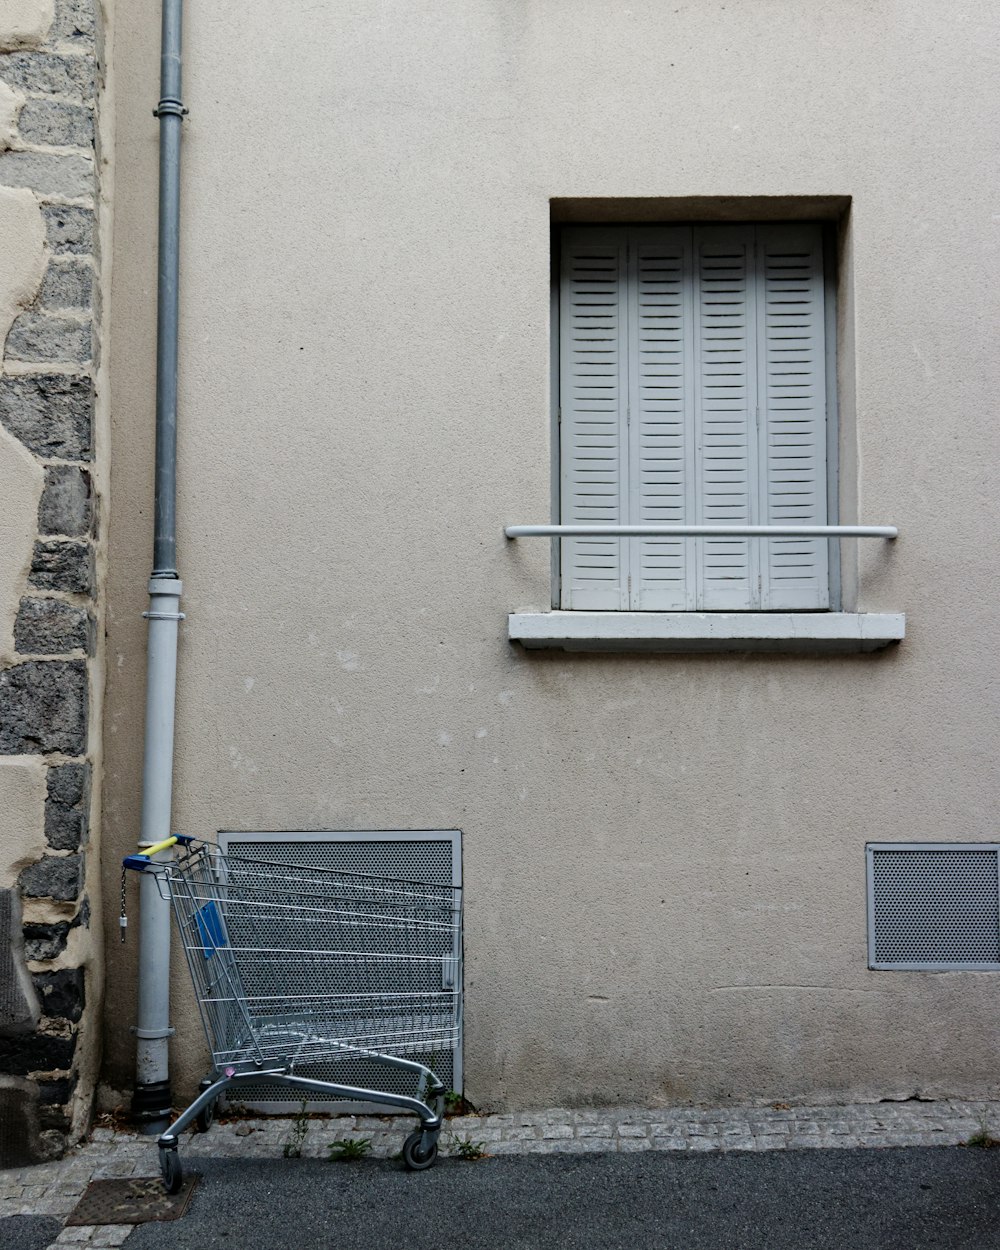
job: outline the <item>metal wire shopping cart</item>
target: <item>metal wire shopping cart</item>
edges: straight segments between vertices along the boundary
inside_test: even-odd
[[[460,1033],[462,1004],[462,888],[279,863],[224,854],[216,844],[180,835],[123,860],[123,868],[154,874],[161,897],[170,899],[191,975],[213,1061],[213,1073],[202,1082],[200,1094],[158,1139],[161,1171],[168,1192],[177,1192],[182,1182],[177,1135],[194,1122],[204,1131],[211,1124],[217,1099],[226,1091],[263,1078],[330,1097],[385,1104],[417,1114],[422,1125],[403,1142],[402,1157],[406,1167],[419,1171],[434,1164],[446,1088],[429,1066],[415,1058],[455,1048]],[[360,1056],[413,1074],[414,1096],[305,1078],[295,1071],[302,1064]],[[173,861],[155,861],[152,855],[176,844],[180,853]]]

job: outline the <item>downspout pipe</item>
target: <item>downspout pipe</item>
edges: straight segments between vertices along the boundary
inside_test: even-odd
[[[182,122],[186,112],[181,97],[183,0],[162,0],[160,100],[154,114],[159,121],[158,281],[154,532],[153,570],[149,585],[146,703],[140,848],[169,838],[171,820],[177,652],[182,585],[177,568],[176,539],[176,472],[179,285],[180,169]],[[168,1056],[169,1036],[170,903],[161,897],[153,875],[140,876],[140,900],[136,1080],[131,1115],[146,1133],[157,1134],[169,1123],[172,1103]],[[169,850],[156,858],[170,858]]]

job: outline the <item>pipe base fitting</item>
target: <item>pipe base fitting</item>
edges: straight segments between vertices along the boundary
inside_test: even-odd
[[[169,1125],[172,1115],[172,1094],[169,1080],[136,1086],[131,1102],[130,1117],[144,1135],[158,1135]]]

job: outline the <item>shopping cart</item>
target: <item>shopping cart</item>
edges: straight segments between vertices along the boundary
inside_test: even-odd
[[[460,1036],[462,1004],[462,916],[460,887],[278,863],[224,854],[215,843],[180,835],[123,859],[123,868],[154,875],[161,897],[171,901],[214,1064],[197,1097],[158,1139],[161,1172],[168,1192],[177,1192],[183,1182],[177,1136],[192,1123],[206,1131],[221,1094],[264,1079],[336,1099],[384,1104],[417,1114],[421,1126],[403,1142],[402,1159],[407,1168],[420,1171],[435,1163],[446,1088],[424,1060],[455,1047]],[[297,1074],[303,1065],[361,1057],[413,1074],[414,1096],[314,1079]],[[156,861],[151,856],[175,844],[179,853],[172,861]]]

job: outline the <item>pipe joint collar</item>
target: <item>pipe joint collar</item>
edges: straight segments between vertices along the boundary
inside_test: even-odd
[[[183,590],[182,581],[178,578],[152,578],[148,584],[148,593],[152,596],[170,596],[180,599]]]
[[[158,118],[165,116],[176,116],[180,118],[188,114],[189,110],[184,106],[181,100],[175,98],[167,97],[160,100],[157,106],[153,111],[153,116]]]

